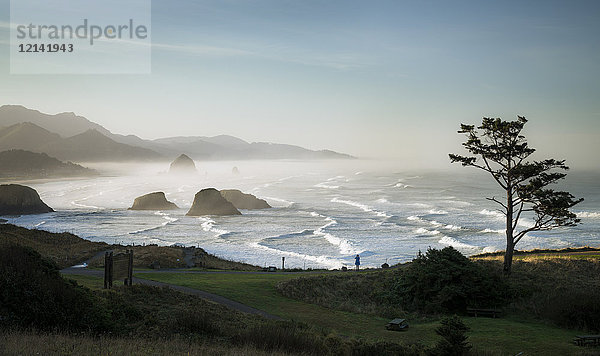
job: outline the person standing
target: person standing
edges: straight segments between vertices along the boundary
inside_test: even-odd
[[[358,253],[355,258],[355,270],[358,271],[359,271],[360,263],[360,257]]]

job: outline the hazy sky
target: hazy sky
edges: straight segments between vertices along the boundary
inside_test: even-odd
[[[484,116],[514,118],[518,113],[529,118],[528,131],[533,145],[572,162],[572,167],[599,167],[600,158],[600,1],[366,1],[222,1],[152,1],[152,75],[9,75],[8,32],[9,0],[0,0],[0,104],[20,104],[49,113],[73,111],[118,133],[133,133],[145,138],[181,135],[204,135],[231,134],[250,141],[267,141],[297,144],[314,149],[327,148],[363,156],[418,157],[417,161],[447,163],[447,152],[460,150],[460,136],[455,133],[460,122],[477,123]]]

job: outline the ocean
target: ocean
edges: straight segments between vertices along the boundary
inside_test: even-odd
[[[89,240],[112,243],[198,246],[213,254],[227,259],[246,262],[261,266],[280,266],[282,257],[286,257],[286,267],[333,269],[353,265],[355,255],[360,253],[362,266],[376,267],[386,262],[390,265],[411,260],[420,251],[451,246],[468,255],[504,249],[505,244],[503,216],[486,197],[503,197],[503,193],[484,172],[459,167],[436,171],[403,169],[401,162],[385,161],[349,160],[345,161],[271,161],[197,162],[198,174],[190,176],[173,176],[167,173],[168,164],[117,164],[98,166],[104,172],[102,176],[89,179],[71,179],[25,182],[40,193],[43,200],[57,212],[46,214],[4,218],[17,225],[55,232],[71,232]],[[587,200],[573,209],[583,221],[581,225],[548,231],[530,233],[517,245],[517,249],[600,246],[600,173],[571,171],[559,187]],[[244,211],[242,216],[220,217],[185,217],[197,191],[209,187],[220,189],[238,189],[264,199],[272,205],[272,209]],[[153,191],[161,191],[181,209],[173,211],[130,211],[134,198]],[[525,227],[532,222],[530,217],[524,217],[520,227]],[[238,167],[240,174],[233,174],[232,168]]]

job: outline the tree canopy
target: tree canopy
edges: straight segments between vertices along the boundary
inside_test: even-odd
[[[528,120],[519,115],[515,121],[504,121],[499,118],[483,118],[481,126],[462,124],[458,133],[465,134],[468,139],[462,144],[473,156],[465,156],[454,154],[449,155],[451,162],[477,168],[489,173],[495,181],[506,193],[506,198],[500,200],[495,197],[486,198],[500,206],[500,210],[506,218],[506,229],[507,245],[504,264],[504,272],[510,274],[514,247],[528,232],[547,230],[562,226],[573,226],[580,222],[576,215],[568,209],[584,200],[578,199],[568,192],[552,190],[549,186],[564,178],[568,169],[564,160],[548,159],[537,161],[527,161],[536,150],[529,147],[526,138],[521,133]],[[533,217],[533,224],[519,229],[519,223],[528,213]]]

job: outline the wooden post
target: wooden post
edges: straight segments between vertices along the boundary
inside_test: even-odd
[[[104,289],[107,289],[108,287],[108,265],[109,257],[108,259],[109,253],[107,252],[105,252],[104,271]]]
[[[130,264],[129,257],[129,249],[126,249],[125,254],[127,258],[127,269],[126,276],[123,280],[124,286],[128,286],[129,284],[129,262]]]
[[[110,252],[109,257],[109,264],[108,262],[109,269],[108,273],[109,277],[109,289],[111,289],[113,284],[113,252]]]
[[[128,285],[131,286],[132,286],[133,271],[133,249],[131,249],[130,251],[129,249],[129,254],[128,273]]]

